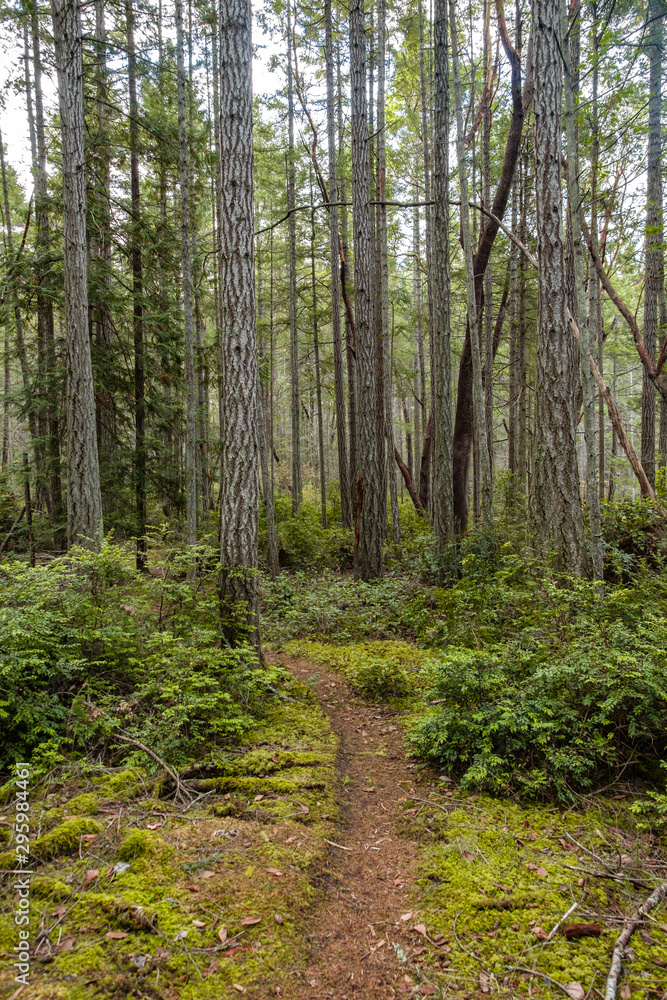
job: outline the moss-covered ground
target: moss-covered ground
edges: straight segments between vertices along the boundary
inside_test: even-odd
[[[288,681],[268,714],[240,748],[212,756],[191,784],[196,794],[189,806],[159,796],[160,788],[145,770],[127,769],[113,773],[90,767],[85,774],[49,777],[31,793],[33,871],[31,895],[34,958],[28,995],[41,1000],[78,1000],[83,997],[220,998],[238,995],[265,996],[299,960],[304,940],[303,921],[314,894],[313,879],[321,864],[338,815],[335,763],[337,741],[308,686]],[[0,996],[10,996],[16,987],[12,966],[14,941],[12,876],[3,876],[0,934]],[[14,866],[14,852],[5,850],[1,867]],[[0,829],[9,830],[10,808],[6,804]]]

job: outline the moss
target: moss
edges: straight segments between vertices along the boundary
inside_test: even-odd
[[[14,784],[12,778],[4,784],[0,786],[0,806],[5,806],[13,799],[14,793]]]
[[[135,768],[130,768],[122,771],[110,777],[106,782],[104,788],[100,791],[111,799],[126,801],[139,797],[145,790],[144,786],[141,780],[142,774]]]
[[[100,822],[86,817],[74,817],[64,821],[61,825],[37,839],[32,846],[31,852],[34,857],[44,859],[59,855],[64,855],[72,853],[78,849],[81,837],[86,834],[101,834],[104,828]]]
[[[398,641],[371,641],[344,646],[337,646],[312,642],[294,642],[285,647],[288,654],[306,656],[314,662],[324,664],[340,671],[360,694],[369,699],[389,699],[404,698],[414,692],[418,668],[428,656],[427,652],[418,649],[406,642]]]
[[[86,815],[97,814],[99,811],[99,800],[97,794],[86,793],[75,797],[68,802],[67,807],[68,812],[75,815]]]
[[[30,886],[32,895],[38,898],[50,899],[56,901],[63,899],[71,894],[71,889],[63,882],[57,879],[44,876],[38,876],[36,875],[31,878]]]
[[[0,844],[4,845],[10,842],[11,836],[11,829],[8,825],[0,824]]]
[[[134,830],[126,836],[120,846],[117,856],[120,861],[131,862],[148,854],[160,854],[167,846],[161,837],[153,831],[143,830]]]
[[[65,815],[65,811],[64,807],[55,807],[45,811],[41,818],[41,824],[42,830],[47,831],[51,829],[60,823]]]

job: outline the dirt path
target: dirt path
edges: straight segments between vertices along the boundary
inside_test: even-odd
[[[312,910],[310,939],[310,964],[296,976],[293,988],[283,994],[286,1000],[385,1000],[413,992],[415,980],[407,974],[407,965],[398,958],[402,949],[404,959],[418,951],[419,936],[409,929],[413,921],[400,919],[408,913],[417,857],[416,844],[397,831],[402,811],[400,803],[415,787],[393,710],[385,706],[372,706],[358,698],[341,675],[307,661],[282,659],[283,663],[301,680],[311,679],[312,687],[341,741],[339,762],[342,778],[343,817],[335,845],[330,847],[329,865],[321,880],[322,897]]]

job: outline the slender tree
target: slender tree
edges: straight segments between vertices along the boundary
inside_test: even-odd
[[[58,82],[62,145],[63,219],[65,290],[65,322],[67,346],[68,517],[68,540],[70,545],[77,544],[97,548],[101,542],[103,529],[94,396],[88,318],[85,151],[84,142],[85,129],[83,91],[82,29],[79,8],[75,0],[52,0],[53,33]]]
[[[184,330],[184,361],[186,392],[185,474],[186,482],[186,540],[189,545],[197,544],[197,452],[196,431],[198,399],[195,368],[195,333],[192,277],[191,226],[190,219],[191,209],[186,107],[186,76],[184,60],[183,0],[175,0],[179,160],[181,235],[181,260]]]
[[[298,512],[302,497],[301,444],[299,365],[297,278],[296,223],[296,172],[294,130],[294,90],[293,73],[291,0],[288,0],[287,13],[287,86],[288,120],[287,185],[287,194],[289,245],[289,300],[291,411],[292,453],[292,505],[294,514]]]

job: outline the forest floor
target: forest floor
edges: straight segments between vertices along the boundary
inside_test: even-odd
[[[299,655],[273,654],[289,670],[275,703],[242,748],[216,750],[188,781],[192,802],[179,802],[141,768],[101,769],[91,765],[60,779],[49,775],[33,792],[35,874],[31,884],[34,939],[30,987],[17,989],[11,964],[14,938],[12,881],[5,879],[0,922],[0,996],[36,1000],[204,1000],[245,996],[250,1000],[389,1000],[401,996],[449,998],[602,997],[613,944],[626,917],[667,874],[667,864],[657,837],[640,831],[629,813],[632,791],[616,785],[611,796],[568,809],[465,793],[446,777],[409,761],[402,740],[413,710],[407,703],[375,703],[362,698],[339,672]],[[667,914],[663,906],[635,933],[618,994],[621,1000],[654,1000],[665,995],[667,976]],[[5,851],[0,869],[12,863]],[[9,820],[0,815],[0,834]],[[576,923],[580,932],[562,933]]]

